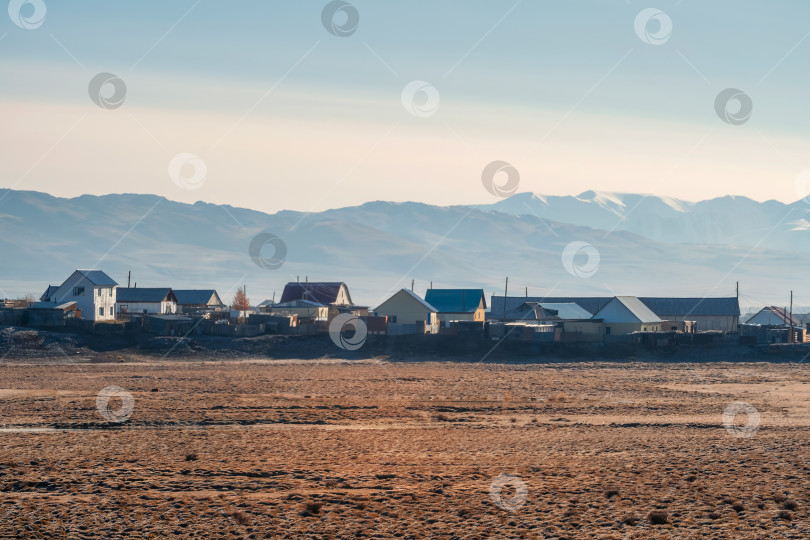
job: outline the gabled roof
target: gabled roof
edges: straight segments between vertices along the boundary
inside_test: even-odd
[[[541,317],[554,317],[567,320],[590,319],[593,315],[575,303],[537,303],[531,302],[527,305],[534,308],[536,314]]]
[[[419,303],[426,309],[431,312],[437,312],[438,310],[432,305],[425,300],[420,297],[412,291],[408,289],[403,288],[395,293],[376,308],[375,307],[375,311],[381,307],[396,296],[404,293],[412,299]]]
[[[661,319],[654,313],[636,297],[628,296],[616,296],[612,301],[592,317],[595,319],[604,319],[603,312],[609,308],[613,302],[619,302],[627,309],[638,322],[643,323],[660,323]]]
[[[45,301],[51,297],[59,288],[59,286],[57,285],[49,285],[44,293],[40,296],[40,301]]]
[[[177,303],[181,305],[215,305],[220,306],[224,305],[216,291],[217,290],[200,290],[195,289],[191,290],[175,290],[173,291],[177,299]]]
[[[142,302],[146,303],[155,302],[172,301],[176,302],[177,298],[171,288],[124,288],[118,287],[116,294],[116,302],[121,303],[125,302],[138,303]]]
[[[516,309],[522,304],[526,302],[537,302],[543,305],[551,303],[575,303],[589,313],[594,314],[610,302],[613,297],[559,297],[519,296],[510,296],[506,298],[507,318],[509,312]],[[502,317],[504,310],[504,296],[491,295],[491,312],[494,317]]]
[[[306,283],[296,282],[289,282],[285,286],[280,303],[288,302],[294,300],[309,300],[328,305],[336,302],[341,287],[346,285],[342,282],[310,282]],[[351,305],[351,300],[346,287],[349,302]]]
[[[755,314],[750,320],[752,320],[756,317],[764,312],[769,312],[786,325],[800,326],[804,326],[801,320],[791,315],[785,308],[774,306],[767,306]]]
[[[81,270],[76,270],[80,273],[92,283],[98,286],[116,286],[119,284],[104,272],[100,270],[83,270],[79,269]]]
[[[99,286],[116,286],[119,284],[116,282],[104,272],[100,270],[87,270],[77,269],[61,284],[64,285],[71,277],[77,273],[81,274],[83,276],[94,285]]]
[[[429,289],[426,294],[425,301],[436,309],[440,313],[471,313],[477,310],[479,306],[483,303],[483,308],[486,309],[486,302],[483,289]]]
[[[638,297],[648,308],[661,317],[670,316],[686,317],[691,316],[731,316],[738,317],[740,313],[738,301],[736,297],[703,298],[678,298],[656,297]]]

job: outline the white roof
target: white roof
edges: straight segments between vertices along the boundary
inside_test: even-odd
[[[597,319],[604,318],[600,315],[607,310],[613,311],[613,302],[620,302],[640,323],[658,323],[662,320],[635,296],[616,296],[592,318]]]

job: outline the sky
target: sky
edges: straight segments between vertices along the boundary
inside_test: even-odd
[[[337,4],[319,0],[218,2],[213,0],[158,2],[12,0],[0,23],[0,188],[43,191],[66,198],[83,194],[152,193],[183,202],[205,201],[273,212],[285,209],[315,211],[379,200],[422,202],[441,205],[497,202],[498,194],[484,188],[481,171],[492,161],[504,161],[519,171],[519,191],[550,195],[575,195],[588,190],[645,193],[695,201],[732,194],[790,203],[804,196],[810,167],[810,109],[807,105],[810,4],[798,0],[777,2],[672,0],[648,4],[636,0],[564,1],[354,1]],[[729,87],[743,97],[715,103]]]

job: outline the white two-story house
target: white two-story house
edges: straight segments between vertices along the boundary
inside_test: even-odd
[[[81,310],[81,317],[88,320],[99,321],[111,321],[115,320],[116,291],[118,284],[104,272],[100,270],[77,270],[58,287],[50,286],[44,295],[43,301],[50,302],[59,305],[68,302],[75,302],[77,309]]]

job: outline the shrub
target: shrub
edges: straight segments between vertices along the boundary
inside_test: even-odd
[[[639,519],[636,515],[632,514],[628,514],[621,519],[621,522],[627,525],[633,526],[634,525],[639,521]]]
[[[782,505],[782,507],[786,510],[794,510],[798,507],[797,506],[795,502],[791,500],[786,500]]]
[[[234,511],[231,515],[238,524],[242,525],[246,525],[249,521],[247,515],[239,511]]]
[[[198,460],[198,455],[195,453],[188,453],[190,454],[186,454],[185,459],[187,461],[194,461]]]
[[[664,510],[652,510],[648,515],[648,519],[650,523],[656,525],[660,525],[668,523],[668,513]]]
[[[744,505],[740,502],[736,502],[732,505],[732,509],[739,513],[743,512],[745,509]]]

